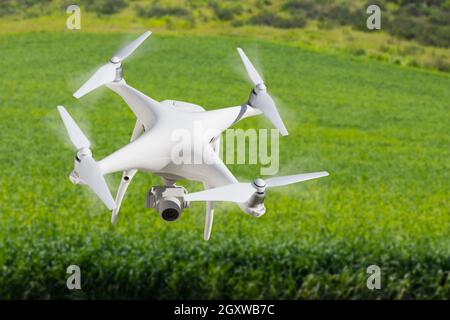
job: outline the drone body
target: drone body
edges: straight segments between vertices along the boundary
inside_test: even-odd
[[[100,68],[74,95],[77,99],[104,84],[123,99],[133,112],[137,119],[130,143],[97,162],[93,159],[89,142],[71,117],[62,106],[57,107],[71,139],[77,150],[74,169],[70,175],[71,181],[76,184],[87,184],[112,212],[111,222],[116,223],[120,206],[127,188],[137,171],[143,171],[155,174],[162,178],[163,186],[152,187],[148,193],[147,206],[155,208],[164,220],[169,221],[177,220],[183,210],[193,201],[207,201],[204,239],[209,240],[213,218],[213,201],[231,201],[237,203],[245,213],[258,217],[265,213],[264,201],[266,188],[275,187],[326,176],[327,172],[321,172],[272,178],[266,180],[258,179],[251,183],[239,183],[223,162],[218,155],[219,141],[222,132],[244,118],[264,114],[284,136],[288,134],[272,99],[267,92],[263,81],[243,51],[238,49],[240,56],[249,75],[255,86],[248,101],[242,105],[207,111],[201,107],[191,103],[169,100],[159,102],[145,95],[127,84],[122,76],[121,62],[133,52],[151,33],[147,32],[122,49],[105,65]],[[114,200],[104,179],[104,175],[115,172],[123,172],[116,199]],[[177,181],[183,179],[202,182],[206,190],[189,194],[184,188],[174,185]],[[176,136],[185,135],[191,137],[181,148]],[[190,161],[176,161],[177,156]]]

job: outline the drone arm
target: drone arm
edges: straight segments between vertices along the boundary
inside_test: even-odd
[[[138,118],[136,121],[136,123],[131,136],[130,141],[131,142],[133,141],[142,134],[145,130],[144,126]]]
[[[215,146],[210,146],[213,150],[212,155],[215,159],[210,165],[204,164],[196,170],[196,176],[189,177],[189,179],[200,181],[202,181],[204,186],[204,190],[208,190],[212,188],[216,188],[233,184],[238,183],[238,181],[219,157],[219,149],[220,143]],[[214,201],[206,201],[206,209],[205,220],[204,239],[207,240],[210,238],[213,221],[214,211]],[[245,203],[237,203],[243,212],[247,212],[247,207]],[[188,195],[186,199],[187,201],[190,196]],[[200,176],[197,174],[201,173]]]
[[[262,114],[262,112],[258,109],[254,108],[247,104],[244,104],[239,106],[226,108],[223,110],[227,110],[225,112],[232,114],[236,111],[234,110],[239,110],[239,112],[236,117],[235,119],[234,117],[232,124],[229,126],[233,125],[241,120],[249,117],[256,116]]]
[[[253,116],[259,115],[263,112],[246,104],[239,106],[229,107],[215,110],[207,111],[204,114],[203,122],[205,127],[212,130],[216,131],[217,135],[221,133],[241,120]]]
[[[146,130],[150,129],[155,123],[160,116],[165,112],[167,112],[167,108],[163,106],[157,101],[149,97],[137,90],[130,86],[122,79],[121,81],[115,82],[110,83],[106,86],[120,96],[126,102],[137,118],[142,124]]]

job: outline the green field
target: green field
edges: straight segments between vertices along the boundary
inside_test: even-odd
[[[272,191],[266,200],[267,214],[258,219],[245,215],[233,204],[217,204],[212,239],[208,242],[203,241],[204,205],[195,203],[176,223],[164,223],[155,211],[145,208],[145,191],[160,179],[141,172],[134,178],[124,201],[117,226],[110,226],[110,213],[86,188],[72,185],[68,178],[74,155],[56,110],[57,105],[64,104],[93,142],[94,158],[100,159],[129,141],[135,117],[121,99],[103,88],[79,101],[71,95],[93,71],[134,35],[42,32],[0,36],[1,51],[0,68],[1,151],[0,156],[0,298],[319,298],[450,298],[450,74],[386,64],[360,57],[315,52],[276,43],[228,37],[162,36],[155,33],[123,67],[128,84],[159,100],[168,98],[195,102],[209,109],[240,104],[245,101],[251,88],[235,49],[239,45],[260,65],[270,90],[280,103],[280,112],[291,135],[280,138],[280,174],[328,170],[330,177]],[[66,289],[66,268],[72,264],[80,265],[82,274],[82,290],[73,292]],[[366,287],[366,267],[373,264],[380,265],[382,272],[382,290],[369,291]],[[239,179],[248,181],[259,175],[259,166],[233,165],[231,169]],[[240,122],[238,128],[271,127],[267,121],[260,117]],[[121,176],[117,174],[107,178],[114,195]],[[201,189],[200,184],[183,182],[191,191]]]

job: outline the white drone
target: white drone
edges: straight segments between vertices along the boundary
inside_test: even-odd
[[[197,105],[185,102],[171,100],[157,101],[129,86],[122,77],[122,62],[136,50],[151,33],[147,31],[135,40],[117,52],[109,62],[98,69],[94,74],[73,96],[79,98],[99,87],[105,85],[124,99],[137,118],[130,143],[99,161],[93,159],[89,141],[63,106],[57,107],[71,141],[77,150],[74,163],[74,168],[69,177],[74,184],[87,184],[112,212],[111,223],[116,223],[120,206],[128,185],[138,170],[154,173],[162,178],[163,186],[152,187],[147,194],[147,206],[156,209],[162,218],[167,221],[177,220],[183,210],[193,201],[206,201],[206,213],[204,239],[209,240],[213,219],[213,202],[218,201],[228,201],[237,203],[244,212],[257,218],[265,213],[264,201],[266,188],[281,186],[326,176],[327,172],[310,173],[270,178],[266,180],[257,179],[252,182],[240,183],[229,170],[218,155],[220,133],[241,120],[248,117],[263,114],[270,120],[283,136],[288,134],[272,98],[267,92],[264,82],[242,49],[237,49],[249,76],[255,86],[252,90],[248,101],[242,105],[209,111]],[[204,136],[192,135],[197,140],[191,146],[199,144],[205,148],[190,148],[193,155],[198,152],[210,151],[211,158],[208,163],[192,164],[177,164],[172,160],[171,151],[176,142],[171,140],[171,133],[175,130],[183,129],[193,133],[195,123],[200,123],[204,131]],[[120,171],[124,172],[114,201],[103,175]],[[193,193],[187,193],[186,189],[175,185],[176,181],[186,179],[202,182],[205,190]]]

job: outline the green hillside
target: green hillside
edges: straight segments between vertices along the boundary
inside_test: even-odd
[[[310,49],[331,52],[337,51],[402,65],[428,68],[446,72],[450,71],[450,0],[377,0],[371,1],[355,0],[250,0],[244,1],[222,0],[80,0],[76,2],[81,8],[82,23],[80,32],[109,32],[113,31],[126,32],[145,28],[164,33],[180,33],[236,36],[269,40],[275,40]],[[67,0],[3,0],[0,4],[0,33],[10,33],[36,31],[63,31],[67,17],[66,8],[74,2]],[[367,6],[377,4],[381,10],[381,30],[368,30],[365,23],[370,14],[366,13]]]
[[[448,133],[450,121],[450,75],[443,73],[382,63],[369,59],[336,53],[323,53],[273,42],[235,37],[153,35],[123,67],[127,83],[159,100],[169,98],[195,102],[209,109],[239,104],[247,99],[250,88],[235,49],[241,45],[259,63],[271,92],[280,101],[280,111],[291,134],[280,139],[280,174],[326,170],[331,174],[328,178],[271,191],[266,201],[268,212],[258,220],[243,214],[232,204],[217,205],[212,237],[208,243],[202,240],[204,209],[203,204],[195,204],[175,223],[164,223],[154,211],[145,208],[145,191],[159,179],[139,172],[126,194],[117,227],[110,226],[110,213],[87,189],[70,183],[68,176],[73,164],[73,153],[56,110],[57,105],[64,104],[92,140],[94,156],[99,159],[128,142],[135,119],[121,99],[104,88],[79,101],[70,96],[96,67],[107,60],[115,50],[134,36],[121,34],[55,33],[1,34],[0,87],[1,132],[0,157],[0,298],[370,298],[450,298],[450,292],[450,199],[450,138]],[[66,289],[66,267],[72,264],[80,265],[82,273],[82,291],[71,292]],[[382,290],[371,291],[366,288],[366,267],[374,263],[382,268]],[[259,175],[259,167],[234,165],[230,169],[242,180],[249,180]],[[237,127],[271,127],[267,121],[259,117],[241,122]],[[114,175],[108,178],[112,190],[116,190],[120,176]],[[185,182],[190,191],[199,190],[201,185]]]

